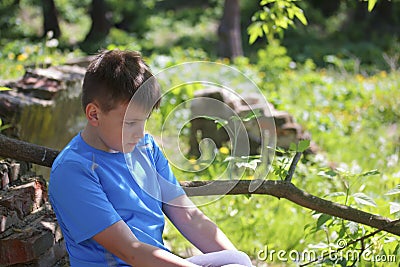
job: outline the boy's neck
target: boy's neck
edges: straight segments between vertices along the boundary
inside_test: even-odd
[[[107,147],[103,142],[98,136],[96,130],[90,125],[88,123],[82,131],[81,134],[82,139],[90,146],[96,149],[111,153],[115,153],[118,152]]]

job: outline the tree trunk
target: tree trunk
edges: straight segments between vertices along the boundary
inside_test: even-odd
[[[104,0],[92,0],[91,11],[90,9],[90,14],[92,21],[91,27],[89,32],[85,38],[83,42],[83,49],[89,52],[94,52],[99,48],[97,44],[101,44],[104,41],[108,34],[110,30],[111,25],[107,18],[107,8],[106,4]]]
[[[220,57],[223,57],[233,59],[236,57],[243,55],[242,43],[240,23],[240,9],[239,0],[225,0],[224,6],[224,10],[223,14],[218,30],[219,42],[218,49],[219,49],[218,53]]]
[[[56,38],[58,39],[61,35],[61,31],[59,25],[57,14],[58,13],[55,5],[54,0],[42,0],[43,21],[43,31],[44,29],[43,35],[46,36],[49,32],[53,33],[51,37],[52,38]]]

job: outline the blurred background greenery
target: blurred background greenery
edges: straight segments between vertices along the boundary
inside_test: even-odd
[[[23,0],[5,0],[0,3],[0,42],[2,63],[15,61],[32,64],[40,62],[62,60],[66,57],[96,52],[99,48],[115,47],[141,50],[144,55],[159,54],[173,55],[179,48],[202,58],[214,59],[224,57],[230,58],[243,55],[253,63],[258,63],[258,49],[264,49],[268,42],[263,38],[258,38],[253,44],[249,44],[248,27],[255,21],[260,20],[260,12],[267,7],[269,12],[275,12],[273,19],[280,19],[289,21],[288,16],[284,17],[279,12],[285,9],[279,5],[290,0],[263,1],[272,3],[260,5],[260,1],[244,1],[232,0],[224,2],[215,0],[186,2],[182,0],[161,1],[157,0],[135,1],[100,0],[45,0],[41,1]],[[379,70],[389,70],[397,67],[396,60],[400,52],[399,41],[400,2],[396,0],[391,1],[379,0],[373,10],[369,13],[366,1],[343,0],[327,1],[294,1],[303,12],[309,24],[303,25],[297,17],[293,18],[293,27],[289,26],[278,34],[281,45],[286,48],[285,53],[296,62],[303,63],[309,58],[319,67],[326,67],[341,61],[342,67],[356,71],[365,71],[369,73]],[[221,48],[224,44],[224,29],[238,31],[235,37],[240,39],[237,51],[227,51]],[[9,67],[1,69],[1,77],[15,77],[22,71],[20,66],[15,69]],[[276,4],[278,12],[273,10],[272,4]],[[281,27],[283,23],[274,25],[275,29]],[[58,40],[53,42],[45,42],[53,38]],[[55,54],[63,55],[56,57],[48,57]],[[238,22],[239,28],[234,27]]]

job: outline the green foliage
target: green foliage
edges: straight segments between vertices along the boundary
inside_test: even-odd
[[[273,80],[278,77],[282,73],[290,68],[290,64],[292,60],[287,54],[287,49],[281,45],[277,40],[273,41],[263,49],[258,50],[258,55],[257,66],[261,72],[265,72],[269,80]]]
[[[324,59],[326,55],[333,55],[343,61],[347,61],[352,69],[351,71],[367,73],[372,73],[375,68],[383,70],[390,70],[390,61],[394,67],[398,61],[398,49],[394,49],[398,43],[399,33],[398,28],[393,25],[398,25],[399,11],[399,2],[378,1],[376,6],[372,12],[368,12],[366,3],[361,1],[298,1],[299,5],[307,15],[309,24],[305,26],[299,23],[296,24],[296,29],[289,28],[285,33],[282,43],[288,50],[288,54],[297,62],[302,62],[311,58],[318,66],[323,67],[329,65]],[[384,25],[386,20],[390,21],[387,27],[378,25]],[[383,53],[388,54],[388,59],[383,59]],[[352,25],[357,25],[357,27],[352,27]]]
[[[10,41],[2,40],[4,43],[0,52],[0,78],[6,79],[21,77],[24,73],[26,66],[35,67],[42,67],[46,65],[58,65],[63,63],[70,58],[82,55],[81,50],[75,50],[71,52],[59,49],[59,43],[57,39],[44,38],[41,42],[33,43],[25,39]]]
[[[10,127],[11,126],[7,124],[5,125],[4,125],[2,120],[0,117],[0,133],[4,130]],[[2,86],[0,86],[0,92],[2,91],[6,91],[11,90],[10,88]]]
[[[294,19],[297,18],[302,24],[307,25],[307,20],[303,13],[303,10],[294,3],[298,0],[261,0],[260,3],[262,10],[258,11],[253,15],[252,19],[253,23],[248,27],[249,41],[250,45],[253,43],[260,37],[266,36],[268,41],[274,40],[276,34],[278,34],[282,39],[284,31],[290,26],[294,27]]]
[[[10,127],[10,125],[8,124],[3,124],[3,122],[1,118],[0,119],[0,133]]]
[[[368,11],[369,11],[371,12],[376,4],[378,0],[366,0],[364,1],[368,1]]]
[[[16,15],[18,11],[19,7],[19,5],[18,1],[12,0],[3,0],[0,4],[0,28],[2,29],[0,32],[0,39],[7,38],[14,38],[21,34],[20,29],[18,26],[19,21]],[[8,30],[3,30],[6,29]]]
[[[6,129],[10,127],[10,125],[8,124],[3,125],[3,121],[0,117],[0,133]],[[2,86],[0,86],[0,91],[6,91],[11,90],[10,88]]]
[[[59,13],[58,15],[61,20],[65,20],[65,22],[72,23],[80,23],[81,21],[82,16],[87,16],[87,10],[91,3],[91,0],[54,0],[57,10]]]
[[[310,140],[301,140],[298,144],[292,143],[290,144],[289,151],[298,152],[303,152],[307,149],[309,148],[310,144]]]
[[[215,53],[215,48],[217,40],[216,27],[218,20],[214,13],[214,11],[219,9],[201,8],[189,10],[184,9],[160,11],[156,14],[150,15],[147,20],[147,25],[151,30],[145,33],[144,40],[142,40],[144,51],[151,51],[156,50],[158,53],[171,54],[171,50],[176,49],[196,49],[209,51],[209,54]]]
[[[106,41],[107,49],[114,49],[127,50],[125,49],[132,50],[140,51],[143,49],[142,48],[138,39],[135,35],[131,34],[128,34],[127,32],[114,28],[112,28],[109,35],[108,36]]]
[[[294,19],[296,19],[304,25],[309,24],[302,8],[296,5],[297,0],[260,0],[261,9],[254,14],[252,18],[252,24],[250,24],[247,30],[249,35],[249,43],[252,44],[260,37],[266,36],[266,37],[269,42],[275,39],[275,35],[278,35],[282,40],[285,29],[286,31],[290,26],[295,27]],[[368,2],[368,10],[371,11],[376,4],[377,0],[363,0]]]

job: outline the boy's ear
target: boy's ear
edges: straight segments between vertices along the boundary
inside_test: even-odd
[[[89,123],[93,126],[97,126],[98,124],[98,114],[100,110],[98,106],[94,103],[88,103],[86,107],[86,116],[88,120]]]

